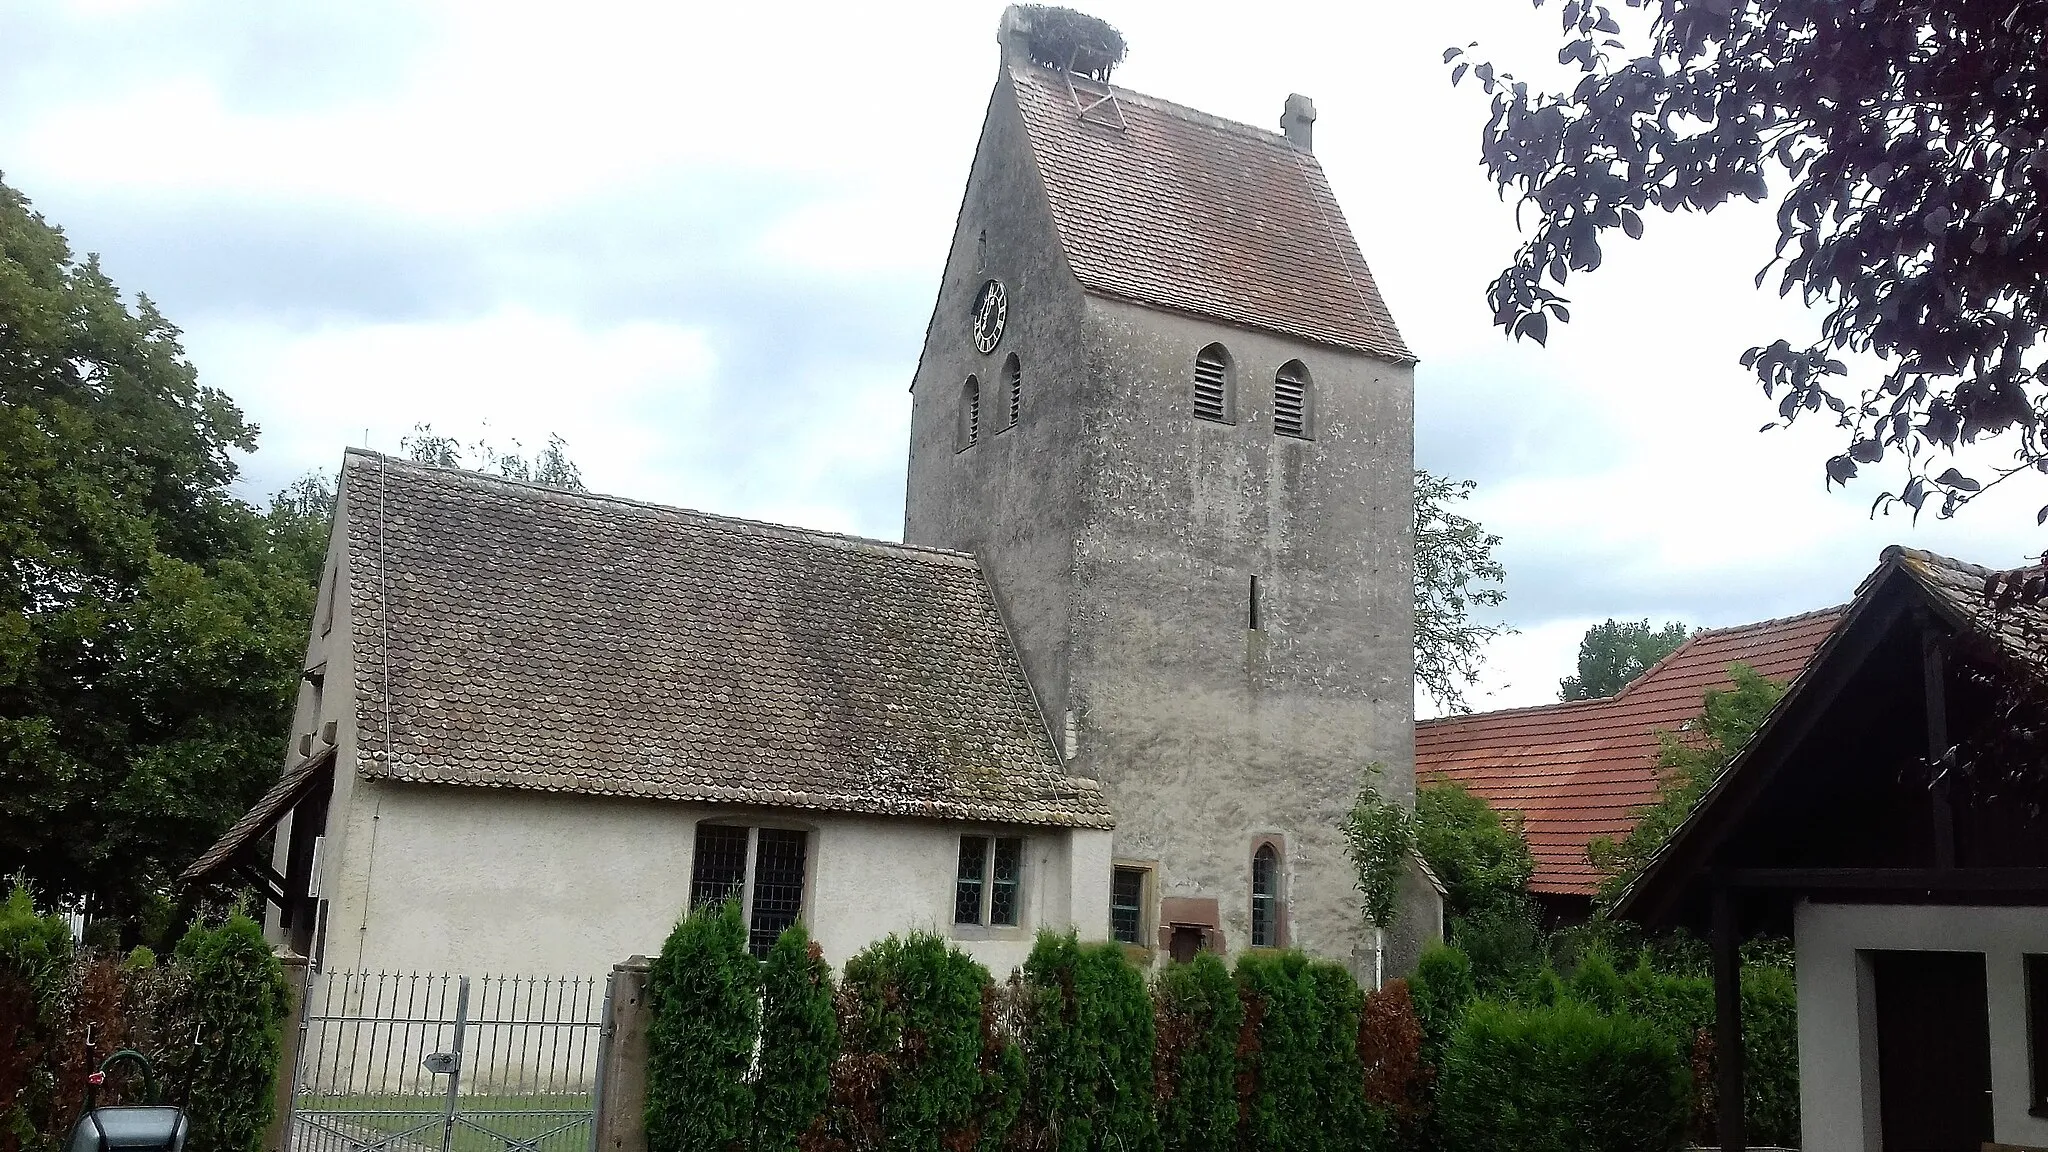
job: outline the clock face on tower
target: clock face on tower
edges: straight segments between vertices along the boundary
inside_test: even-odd
[[[980,353],[989,354],[996,348],[1004,332],[1007,314],[1006,292],[1000,281],[991,279],[984,284],[978,294],[972,315],[972,331],[975,344]]]

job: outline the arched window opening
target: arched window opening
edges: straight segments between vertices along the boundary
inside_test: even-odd
[[[1004,368],[1005,391],[1008,399],[1007,420],[1005,428],[1014,427],[1019,423],[1021,415],[1022,393],[1021,364],[1018,357],[1014,352],[1007,357]]]
[[[973,446],[978,440],[980,428],[980,400],[978,379],[971,374],[962,385],[959,406],[956,451],[964,451]]]
[[[1264,843],[1257,848],[1252,861],[1251,928],[1251,946],[1256,947],[1279,947],[1279,853],[1272,843]]]
[[[1274,396],[1274,430],[1276,434],[1299,438],[1310,438],[1313,409],[1313,383],[1305,366],[1300,360],[1293,360],[1282,366],[1276,374]]]
[[[1194,413],[1198,418],[1228,423],[1234,419],[1234,402],[1232,374],[1228,353],[1221,344],[1211,344],[1201,350],[1195,359],[1193,389]]]

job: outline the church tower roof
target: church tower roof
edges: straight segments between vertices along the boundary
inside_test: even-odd
[[[1403,362],[1413,361],[1320,166],[1308,147],[1305,121],[1285,136],[1031,62],[1023,52],[1005,51],[1005,65],[1070,267],[1088,291],[1236,323]],[[1313,119],[1312,105],[1297,96],[1287,104],[1292,120]]]

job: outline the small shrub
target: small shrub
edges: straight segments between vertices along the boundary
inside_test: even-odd
[[[1676,1152],[1684,1134],[1690,1091],[1689,1077],[1675,1045],[1659,1028],[1628,1015],[1603,1016],[1587,1006],[1567,1000],[1554,1007],[1515,1008],[1482,1000],[1471,1007],[1444,1057],[1436,1118],[1444,1146],[1464,1152]]]
[[[1153,1055],[1155,1028],[1151,1001],[1142,975],[1125,958],[1118,944],[1079,946],[1073,934],[1041,933],[1022,973],[1029,1000],[1025,1049],[1035,1126],[1049,1135],[1049,1146],[1062,1152],[1094,1152],[1109,1148],[1125,1152],[1150,1152],[1160,1145],[1153,1109]]]
[[[926,1152],[930,1149],[972,1147],[1002,1138],[982,1124],[976,1110],[993,1096],[984,1064],[984,1017],[991,981],[986,969],[936,935],[916,932],[905,937],[890,935],[848,960],[843,979],[841,1026],[847,1072],[835,1091],[834,1136],[853,1147],[878,1147],[895,1152]],[[995,1071],[1014,1064],[1000,1057]]]
[[[1450,918],[1448,940],[1469,957],[1478,994],[1495,999],[1511,1000],[1524,993],[1548,962],[1548,946],[1534,909],[1526,898]]]
[[[1238,1111],[1235,1061],[1244,1016],[1236,987],[1225,964],[1212,953],[1200,953],[1189,963],[1171,965],[1159,975],[1155,988],[1155,1011],[1157,1046],[1155,1098],[1164,1152],[1229,1152],[1237,1146]]]
[[[1361,1011],[1357,1044],[1362,1070],[1366,1104],[1387,1114],[1397,1129],[1410,1134],[1429,1112],[1432,1075],[1423,1061],[1423,1031],[1412,1000],[1408,982],[1397,978],[1365,997]]]
[[[747,951],[747,930],[736,901],[718,907],[694,909],[675,926],[649,970],[649,1017],[646,1097],[646,1133],[649,1152],[726,1152],[750,1134],[755,1104],[753,1090],[746,1077],[758,1032],[760,965]]]
[[[831,1066],[837,1047],[837,1027],[833,1012],[833,991],[830,968],[801,925],[784,930],[762,965],[760,1069],[755,1089],[754,1146],[757,1152],[794,1152],[801,1138],[822,1117],[828,1093]]]
[[[190,1012],[202,1042],[187,1071],[191,1130],[187,1145],[191,1152],[255,1152],[273,1115],[273,1087],[279,1071],[282,1028],[289,1011],[289,991],[282,968],[263,935],[260,925],[237,913],[215,929],[194,925],[178,943],[173,956],[187,971]]]
[[[1604,1014],[1626,1011],[1627,992],[1624,982],[1605,953],[1599,950],[1592,950],[1583,955],[1568,984],[1568,990],[1572,998]]]
[[[1792,971],[1785,967],[1760,965],[1741,969],[1742,1022],[1745,1057],[1745,1113],[1747,1136],[1752,1143],[1795,1147],[1800,1140],[1800,1111],[1798,1074],[1796,982]]]
[[[1460,1026],[1467,1008],[1477,996],[1471,962],[1461,950],[1449,945],[1434,945],[1423,952],[1410,987],[1412,1003],[1423,1033],[1423,1059],[1431,1067],[1440,1067],[1443,1053]]]
[[[1321,1152],[1324,1146],[1317,1110],[1315,1062],[1323,1036],[1317,1016],[1317,990],[1306,958],[1298,952],[1251,951],[1242,954],[1235,969],[1239,993],[1244,1006],[1244,1038],[1239,1047],[1240,1104],[1246,1143],[1255,1148],[1287,1149],[1291,1152]]]
[[[1310,962],[1307,971],[1313,986],[1315,1031],[1311,1064],[1313,1089],[1317,1103],[1314,1118],[1321,1131],[1320,1147],[1333,1152],[1351,1152],[1383,1146],[1388,1132],[1386,1114],[1369,1107],[1364,1092],[1365,1075],[1358,1043],[1364,997],[1354,977],[1343,966],[1327,961]]]

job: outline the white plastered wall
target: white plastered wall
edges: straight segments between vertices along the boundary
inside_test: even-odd
[[[2048,909],[2033,907],[1957,907],[1918,905],[1848,905],[1807,903],[1795,910],[1802,1135],[1805,1152],[1878,1152],[1880,1146],[1874,1001],[1867,952],[1889,950],[1970,951],[1985,955],[1990,1032],[1994,1140],[2019,1145],[2048,1145],[2048,1120],[2028,1115],[2028,1060],[2022,955],[2048,952]]]
[[[328,968],[581,976],[600,975],[631,955],[656,953],[687,901],[696,823],[702,819],[809,830],[804,921],[834,967],[883,935],[923,929],[948,937],[1002,979],[1028,955],[1036,929],[1075,927],[1083,939],[1103,939],[1108,926],[1109,833],[615,799],[481,788],[358,781],[348,799],[346,853],[329,859],[325,891],[331,901],[326,950]],[[1026,837],[1024,922],[1015,928],[957,928],[950,922],[960,837],[968,833]]]

